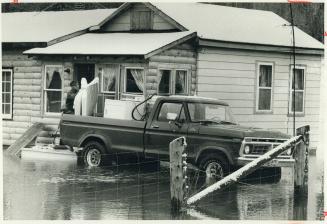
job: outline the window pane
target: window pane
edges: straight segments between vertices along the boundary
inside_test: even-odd
[[[62,89],[62,78],[61,80],[62,68],[60,67],[46,67],[46,89]]]
[[[262,87],[271,87],[272,85],[272,66],[268,65],[260,65],[259,83],[259,86]]]
[[[176,75],[175,92],[177,94],[184,94],[188,91],[186,91],[187,83],[187,72],[185,71],[176,71]]]
[[[2,93],[2,97],[3,103],[11,103],[10,100],[11,97],[9,96],[11,96],[10,93]]]
[[[2,80],[5,81],[9,81],[10,82],[11,81],[11,77],[9,76],[11,76],[11,72],[5,71],[3,71],[2,74]]]
[[[61,108],[61,91],[46,91],[45,94],[47,99],[46,112],[50,112],[59,113]]]
[[[305,90],[304,89],[304,69],[295,69],[295,89]],[[294,77],[294,73],[292,76],[292,89],[294,89],[294,81],[293,83]]]
[[[269,89],[259,89],[259,97],[258,106],[258,110],[270,110],[271,108],[271,90]]]
[[[303,112],[303,92],[297,92],[296,90],[295,95],[295,112]],[[294,96],[292,91],[292,98],[291,111],[294,111]]]
[[[161,121],[175,120],[179,115],[181,113],[182,105],[183,104],[173,103],[164,103],[161,107],[160,112],[158,116],[158,120]],[[172,118],[175,117],[175,119]]]
[[[158,72],[160,72],[159,76],[160,78],[159,89],[159,93],[163,93],[168,94],[170,93],[170,85],[171,75],[171,71],[169,70],[161,70]]]
[[[10,114],[11,113],[10,110],[10,104],[3,104],[3,113],[6,114]]]
[[[126,72],[126,92],[131,93],[142,93],[143,91],[144,86],[143,81],[143,70],[139,69],[127,69]]]

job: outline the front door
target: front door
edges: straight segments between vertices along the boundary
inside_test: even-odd
[[[188,125],[186,121],[185,108],[182,102],[164,102],[160,105],[158,105],[159,110],[156,112],[151,124],[149,124],[146,130],[146,156],[152,156],[159,155],[161,159],[169,160],[169,143],[178,137],[187,135]]]
[[[95,64],[75,64],[74,69],[74,80],[78,81],[80,87],[81,85],[81,80],[82,78],[86,78],[88,84],[89,83],[95,78]]]

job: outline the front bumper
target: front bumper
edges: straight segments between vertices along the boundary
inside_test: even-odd
[[[293,158],[289,157],[286,157],[282,158],[277,158],[270,161],[264,164],[263,167],[290,167],[294,166],[295,161]],[[238,157],[236,160],[236,165],[239,166],[243,166],[249,163],[259,157]]]

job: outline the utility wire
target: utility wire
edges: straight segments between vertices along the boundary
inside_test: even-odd
[[[290,89],[293,89],[293,136],[297,135],[296,134],[295,119],[295,113],[296,107],[295,100],[295,60],[296,62],[295,56],[296,58],[295,49],[295,38],[294,27],[293,12],[292,7],[292,3],[290,3],[289,6],[290,6],[291,22],[292,31],[293,41],[292,39],[293,45],[293,73],[291,77],[293,78],[293,88]]]

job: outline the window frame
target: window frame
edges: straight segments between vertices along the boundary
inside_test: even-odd
[[[273,113],[273,96],[274,90],[273,92],[274,86],[274,74],[275,70],[274,66],[274,62],[257,62],[256,77],[256,93],[255,112],[258,113]],[[260,67],[261,65],[266,66],[271,66],[272,70],[271,75],[271,87],[260,87],[259,83],[260,79]],[[271,90],[270,99],[270,109],[268,110],[263,110],[259,109],[259,95],[260,89],[269,89]]]
[[[125,96],[129,96],[144,95],[146,90],[145,79],[145,68],[143,67],[125,67],[124,69],[123,80],[122,78],[123,83],[123,87],[122,91],[123,90],[122,94]],[[143,71],[143,83],[144,89],[141,93],[137,93],[129,92],[126,91],[127,85],[126,80],[127,82],[127,70],[130,69],[138,69]]]
[[[304,65],[295,65],[295,69],[299,69],[303,70],[303,90],[295,90],[295,88],[294,86],[294,90],[292,89],[293,79],[293,74],[292,76],[294,65],[290,65],[289,85],[289,92],[288,113],[291,117],[295,112],[295,115],[304,115],[305,113],[305,103],[306,85],[306,66]],[[302,103],[303,103],[302,111],[296,111],[292,111],[292,101],[293,91],[294,91],[297,92],[303,92],[303,99]],[[295,73],[294,76],[295,78]],[[293,109],[295,110],[295,108]]]
[[[2,68],[2,72],[10,72],[10,89],[11,87],[10,92],[10,113],[8,114],[4,114],[4,111],[2,111],[2,119],[5,120],[11,120],[13,117],[13,69],[11,68]],[[3,93],[3,88],[2,90],[2,95]],[[1,78],[2,82],[3,84],[3,81]],[[2,103],[3,105],[3,101],[2,99]]]
[[[157,77],[157,81],[159,76],[160,71],[164,70],[168,70],[172,72],[170,74],[171,76],[170,80],[169,93],[167,94],[172,95],[189,95],[190,91],[189,89],[190,75],[189,69],[179,68],[168,68],[160,67],[162,68],[158,68]],[[177,94],[175,89],[176,81],[177,71],[185,71],[186,73],[186,87],[185,85],[186,92],[181,94],[182,93]],[[159,84],[161,83],[157,83],[157,94],[159,95],[163,93],[159,93]]]
[[[47,101],[46,92],[49,91],[54,91],[58,92],[61,91],[61,106],[63,105],[64,93],[64,73],[64,66],[60,64],[48,64],[44,66],[44,71],[43,86],[42,91],[43,105],[43,114],[46,115],[52,115],[57,116],[61,114],[61,112],[47,112],[46,109]],[[61,90],[57,89],[46,89],[46,72],[48,67],[58,67],[62,69],[62,73],[60,75],[62,83],[62,87]]]
[[[103,87],[104,82],[103,81],[103,76],[104,78],[103,73],[104,71],[103,66],[110,65],[117,66],[118,71],[120,71],[120,69],[121,69],[119,64],[114,64],[108,63],[110,64],[102,64],[101,67],[102,67],[101,72],[101,84],[100,89],[101,93],[108,94],[115,94],[117,90],[117,86],[119,85],[117,85],[119,78],[119,74],[116,74],[115,89],[114,91],[104,91],[103,89],[104,85]]]

